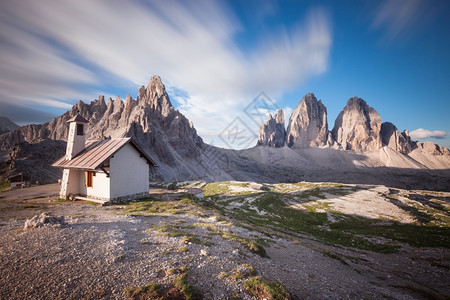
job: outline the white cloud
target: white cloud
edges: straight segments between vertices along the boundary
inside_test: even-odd
[[[411,27],[415,25],[424,18],[429,2],[425,0],[385,0],[380,2],[380,4],[374,15],[372,22],[372,29],[385,29],[385,39],[388,41],[392,41],[400,35],[411,29]]]
[[[410,135],[412,139],[422,139],[431,138],[442,139],[450,135],[450,132],[441,131],[435,130],[437,131],[432,131],[421,128],[415,130],[410,132]]]
[[[287,106],[283,109],[284,114],[285,124],[286,128],[287,127],[289,123],[289,119],[293,111],[293,109],[291,107]]]
[[[1,101],[13,98],[23,104],[40,104],[50,107],[68,107],[67,101],[80,98],[88,101],[98,95],[92,93],[105,85],[118,84],[138,87],[143,84],[154,74],[160,75],[169,90],[182,90],[182,96],[177,96],[178,107],[195,125],[199,133],[206,141],[216,139],[218,134],[236,117],[243,113],[244,108],[262,91],[274,98],[312,76],[326,72],[332,40],[330,26],[326,14],[320,10],[313,10],[293,28],[283,28],[269,32],[250,49],[242,49],[235,41],[236,34],[246,32],[238,19],[223,2],[215,1],[97,1],[73,1],[69,0],[51,1],[24,0],[20,1],[3,1],[0,10],[0,35]]]

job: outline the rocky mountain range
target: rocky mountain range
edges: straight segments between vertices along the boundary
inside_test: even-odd
[[[160,168],[154,175],[158,178],[170,177],[171,172],[187,176],[191,173],[185,163],[199,158],[201,152],[204,146],[202,139],[198,136],[192,123],[183,115],[173,107],[159,76],[153,76],[147,87],[142,86],[140,90],[136,101],[128,94],[124,102],[118,95],[114,100],[110,97],[106,104],[104,96],[100,96],[89,104],[80,101],[64,114],[44,124],[24,126],[0,136],[0,150],[10,151],[24,143],[39,144],[45,144],[50,140],[58,140],[67,141],[68,127],[67,120],[78,113],[89,121],[86,130],[87,139],[99,139],[123,137],[134,137],[141,143],[143,147],[156,161]]]
[[[80,100],[72,109],[47,123],[20,127],[0,135],[0,176],[5,177],[14,172],[24,172],[43,183],[56,181],[62,174],[49,166],[65,151],[68,128],[67,120],[78,113],[89,121],[86,128],[87,140],[126,137],[134,137],[156,162],[158,167],[151,170],[151,179],[159,181],[179,181],[201,179],[210,181],[221,180],[236,180],[266,182],[297,182],[302,180],[317,181],[330,181],[350,183],[388,183],[402,188],[417,187],[450,190],[450,157],[448,149],[429,142],[421,143],[411,141],[407,131],[400,133],[392,123],[382,123],[379,114],[362,99],[355,97],[351,98],[336,120],[333,130],[328,130],[326,106],[312,94],[305,95],[290,117],[286,130],[284,112],[280,110],[261,127],[257,146],[243,150],[222,149],[204,143],[189,120],[173,107],[160,77],[153,75],[148,85],[140,87],[137,100],[128,95],[124,101],[118,96],[114,99],[101,96],[88,104]]]
[[[338,116],[331,132],[328,130],[327,111],[321,100],[318,101],[314,94],[308,93],[302,99],[292,113],[284,135],[284,118],[283,111],[279,110],[275,119],[270,115],[267,123],[260,125],[258,146],[282,147],[286,145],[291,148],[314,147],[329,147],[344,150],[353,150],[359,152],[373,151],[378,150],[385,146],[406,155],[410,153],[415,149],[422,149],[433,155],[449,155],[449,149],[429,142],[421,143],[412,141],[407,130],[401,132],[390,122],[382,122],[380,115],[361,98],[353,97],[348,100],[347,104]]]

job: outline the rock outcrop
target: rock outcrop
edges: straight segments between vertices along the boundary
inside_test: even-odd
[[[333,141],[328,129],[327,116],[327,112],[326,107],[322,104],[321,100],[317,101],[316,97],[312,93],[308,93],[303,98],[293,112],[290,118],[286,134],[286,142],[289,147],[313,147],[330,146],[333,142]]]
[[[387,146],[391,148],[396,151],[406,154],[410,153],[413,149],[413,143],[411,139],[407,130],[401,132],[397,129],[395,125],[389,122],[385,122],[381,124],[381,129],[380,134],[383,145]]]
[[[273,147],[282,147],[285,145],[286,135],[285,125],[284,118],[284,112],[280,108],[274,118],[269,113],[269,119],[266,123],[261,125],[259,129],[259,137],[257,145],[261,145],[265,146],[265,145]]]
[[[337,117],[332,133],[334,140],[341,145],[344,150],[369,151],[378,149],[382,147],[381,136],[380,138],[381,124],[381,118],[379,114],[362,99],[357,97],[353,97],[348,100],[347,104]]]
[[[430,141],[427,141],[423,143],[417,142],[415,142],[414,147],[424,151],[429,154],[434,155],[445,155],[449,156],[450,155],[450,151],[449,149],[439,145],[435,144],[434,143]]]

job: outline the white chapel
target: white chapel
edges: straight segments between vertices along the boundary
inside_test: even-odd
[[[87,200],[99,201],[103,203],[112,202],[123,202],[141,198],[148,196],[149,188],[149,167],[156,167],[155,163],[133,138],[117,138],[86,142],[85,127],[88,121],[78,114],[67,121],[69,125],[69,132],[65,157],[63,156],[51,166],[64,168],[61,184],[60,196],[63,200],[72,197]]]

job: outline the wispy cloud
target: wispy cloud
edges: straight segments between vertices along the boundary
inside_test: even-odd
[[[374,29],[384,30],[384,39],[389,42],[395,39],[409,30],[422,19],[424,18],[425,13],[430,1],[422,0],[385,0],[380,2],[378,9],[376,9],[371,26]]]
[[[280,28],[270,31],[250,49],[242,49],[235,39],[236,35],[246,30],[224,1],[68,1],[25,0],[20,1],[2,1],[0,7],[0,106],[12,101],[17,104],[67,108],[74,99],[92,100],[97,95],[94,91],[105,89],[105,85],[131,86],[136,89],[143,84],[154,74],[160,75],[169,89],[183,91],[175,96],[180,110],[193,121],[199,133],[207,140],[212,139],[231,122],[261,90],[274,97],[311,77],[326,72],[332,43],[331,30],[327,15],[321,10],[312,10],[293,28]]]
[[[415,130],[410,132],[410,135],[412,139],[423,139],[430,138],[443,139],[448,136],[450,135],[450,132],[441,131],[435,130],[437,131],[432,131],[421,128]]]

